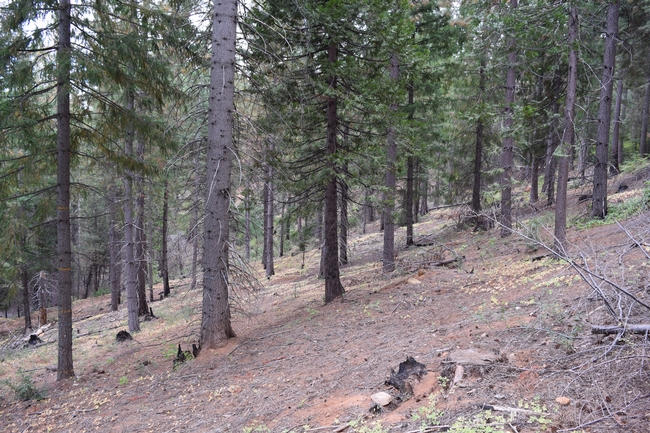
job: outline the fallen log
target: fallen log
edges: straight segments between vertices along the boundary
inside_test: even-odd
[[[591,334],[619,334],[625,332],[630,332],[640,334],[650,333],[650,324],[629,324],[625,326],[612,325],[608,326],[602,325],[592,325]]]

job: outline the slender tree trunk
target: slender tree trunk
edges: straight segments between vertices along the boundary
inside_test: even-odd
[[[270,155],[268,154],[274,152],[274,141],[270,140],[268,144],[266,173],[265,188],[265,222],[264,245],[266,278],[270,278],[274,273],[274,229],[274,199],[273,176],[274,176],[273,167],[270,162]]]
[[[124,244],[126,272],[126,288],[127,296],[128,326],[130,332],[135,332],[140,330],[138,317],[139,309],[139,302],[137,282],[137,267],[135,253],[135,236],[133,210],[133,176],[131,172],[127,171],[125,179],[124,193],[125,197],[124,210]],[[125,152],[128,158],[133,156],[133,127],[129,126],[127,130],[125,146]],[[132,111],[134,106],[133,95],[131,91],[127,89],[127,110]]]
[[[121,245],[119,239],[119,228],[116,214],[117,198],[115,188],[113,185],[110,189],[109,208],[110,231],[109,232],[109,252],[110,256],[109,279],[109,284],[111,292],[111,311],[117,311],[120,303],[121,287]]]
[[[473,186],[472,193],[471,209],[477,214],[481,212],[481,204],[480,200],[481,188],[481,170],[483,150],[484,126],[482,113],[479,113],[476,129],[476,138],[474,158]],[[480,80],[479,81],[479,97],[477,103],[482,108],[486,82],[485,69],[486,65],[485,60],[481,60],[481,63],[479,71]]]
[[[620,168],[624,161],[624,134],[619,132],[619,139],[616,144],[618,149],[617,154],[617,159],[618,167]],[[620,118],[620,123],[622,123],[626,117],[626,107],[623,103],[627,98],[628,89],[624,87],[622,98],[622,104]]]
[[[71,31],[71,8],[69,0],[59,0],[59,35],[57,55],[57,201],[57,245],[58,267],[58,292],[59,296],[58,317],[58,355],[57,380],[61,380],[74,377],[72,350],[72,277],[71,268],[72,262],[70,214],[70,164],[71,150],[70,107]]]
[[[166,297],[170,295],[169,272],[168,249],[168,178],[165,174],[163,197],[162,233],[161,235],[162,241],[161,262],[161,274],[163,281],[163,296]]]
[[[279,238],[280,242],[279,249],[279,257],[283,257],[284,255],[285,225],[285,209],[286,203],[283,202],[281,206],[280,228],[280,234]]]
[[[337,98],[335,91],[337,84],[337,75],[332,75],[327,78],[330,91],[327,100],[327,141],[328,169],[332,173],[327,183],[325,193],[325,211],[323,228],[324,244],[324,263],[325,293],[325,304],[343,295],[344,289],[340,280],[340,274],[338,250],[337,209],[337,182],[334,164],[331,157],[337,154]],[[338,61],[338,48],[335,42],[330,42],[328,48],[328,61],[333,64]]]
[[[231,315],[229,303],[228,252],[229,233],[230,181],[233,140],[234,90],[234,73],[237,29],[237,0],[222,0],[219,7],[213,9],[212,49],[208,117],[208,142],[206,172],[206,213],[204,223],[203,270],[204,268],[202,316],[200,344],[202,348],[213,348],[223,345],[227,339],[235,336],[231,323]]]
[[[265,180],[263,183],[262,203],[263,209],[263,222],[262,245],[263,250],[262,253],[261,262],[264,270],[266,270],[267,264],[267,250],[268,242],[267,244],[268,221],[269,219],[267,214],[268,210],[267,202],[268,200],[268,189]]]
[[[154,284],[153,263],[155,260],[154,251],[152,246],[148,246],[145,242],[145,249],[147,252],[147,280],[149,296],[149,302],[154,302],[154,292],[153,288]],[[153,237],[153,224],[148,224],[146,233],[150,243],[152,243]],[[153,192],[154,191],[150,190],[150,196],[154,197],[153,196]],[[154,214],[150,206],[149,213]]]
[[[650,74],[649,72],[647,79],[645,90],[643,106],[641,124],[640,151],[641,157],[644,157],[647,151],[647,141],[648,125],[650,114]]]
[[[564,126],[560,147],[560,153],[558,157],[558,177],[557,200],[555,211],[554,244],[554,248],[555,252],[564,256],[566,251],[566,230],[567,196],[569,165],[569,156],[574,133],[575,115],[575,106],[577,94],[577,80],[578,58],[576,47],[576,42],[578,38],[579,27],[577,7],[572,6],[569,11],[569,35],[568,40],[569,54],[567,90],[564,114]]]
[[[616,58],[616,40],[618,28],[619,8],[619,1],[610,2],[607,13],[605,47],[598,119],[598,130],[596,140],[596,163],[594,169],[592,215],[597,218],[604,218],[607,214],[607,190],[608,152],[612,99]]]
[[[139,315],[146,316],[149,312],[146,295],[146,284],[147,276],[146,267],[147,263],[146,256],[146,250],[145,221],[144,217],[145,209],[144,178],[142,174],[138,173],[135,177],[137,187],[136,200],[136,221],[134,229],[137,270],[137,282]],[[137,144],[137,157],[139,161],[143,162],[144,152],[144,146],[141,138]]]
[[[339,247],[340,263],[343,265],[348,264],[348,250],[347,246],[348,242],[348,229],[349,231],[348,212],[349,190],[347,183],[343,180],[339,181],[341,186],[340,203],[341,208],[340,215],[340,242]]]
[[[386,193],[383,216],[384,224],[383,265],[383,272],[389,273],[395,270],[394,222],[393,213],[395,202],[396,176],[397,144],[396,129],[395,125],[391,125],[388,131],[386,153],[387,162],[385,179]],[[399,78],[399,60],[397,54],[393,53],[390,59],[390,78],[396,82]],[[391,111],[397,111],[397,103],[391,104]]]
[[[547,205],[551,206],[555,200],[555,184],[557,164],[557,159],[555,155],[555,151],[560,144],[560,138],[558,130],[558,117],[560,109],[559,101],[563,80],[556,68],[554,75],[552,86],[552,117],[549,129],[547,143],[546,163],[545,172],[545,184],[543,189],[547,194]]]
[[[613,131],[612,132],[612,146],[610,172],[611,175],[615,175],[619,173],[620,168],[619,163],[619,145],[618,147],[621,121],[621,113],[623,94],[623,79],[619,77],[617,88],[617,96],[615,108]]]
[[[420,161],[418,157],[415,157],[413,171],[414,169],[414,183],[413,206],[413,215],[414,223],[419,223],[420,207]]]
[[[21,269],[21,275],[23,290],[23,304],[25,327],[25,332],[32,328],[31,317],[30,297],[29,288],[29,277],[27,267],[23,266]]]
[[[251,225],[250,210],[251,206],[250,199],[250,190],[246,188],[245,197],[245,255],[247,263],[250,263],[250,246],[251,236],[250,223]]]
[[[533,151],[531,157],[532,161],[531,166],[531,184],[530,199],[530,203],[536,203],[539,199],[539,170],[540,158],[537,157]]]
[[[414,184],[415,170],[414,172],[415,158],[410,150],[406,160],[407,171],[405,201],[404,208],[405,206],[406,238],[406,245],[409,246],[414,244],[414,234],[413,230],[414,218],[413,206],[414,200]],[[409,109],[408,120],[411,122],[414,116],[413,112],[414,106],[414,86],[412,82],[410,82],[407,87],[408,93],[408,101]]]
[[[501,156],[501,166],[503,170],[501,181],[501,238],[511,234],[512,224],[512,204],[511,200],[512,196],[512,176],[514,160],[514,140],[512,127],[513,123],[515,89],[516,81],[516,72],[515,67],[517,59],[516,41],[514,36],[509,38],[508,47],[508,67],[506,81],[505,112],[504,129],[505,136],[503,142]],[[518,0],[510,0],[510,8],[514,11],[518,5]]]
[[[199,244],[198,228],[199,224],[199,211],[200,203],[198,198],[200,193],[199,157],[199,150],[197,144],[197,149],[195,157],[195,188],[194,186],[196,200],[193,205],[193,213],[191,230],[192,248],[192,257],[191,280],[190,290],[193,290],[197,284],[197,271]],[[247,260],[250,261],[250,238],[248,244],[248,249]]]

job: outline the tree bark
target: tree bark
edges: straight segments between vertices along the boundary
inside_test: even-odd
[[[274,141],[271,139],[268,144],[266,169],[265,190],[265,218],[264,249],[265,259],[264,263],[266,272],[266,277],[269,278],[274,274],[274,246],[273,242],[274,238],[274,210],[273,167],[270,161],[270,157],[269,153],[272,153],[274,149]]]
[[[134,240],[135,242],[133,211],[133,176],[131,171],[127,170],[125,178],[124,193],[125,197],[124,208],[124,244],[126,272],[126,285],[127,299],[128,321],[129,332],[136,332],[140,330],[139,323],[139,300],[137,282],[137,267]],[[127,157],[133,157],[133,139],[134,132],[132,126],[128,126],[126,135],[125,150]],[[126,107],[129,112],[133,110],[134,104],[133,95],[131,91],[127,89],[127,98]]]
[[[617,88],[617,96],[615,108],[613,129],[612,134],[612,143],[610,173],[612,175],[618,174],[620,170],[619,159],[619,141],[621,118],[621,113],[623,94],[623,79],[619,77]]]
[[[70,210],[70,161],[71,155],[70,94],[71,46],[71,6],[69,0],[59,0],[59,15],[57,60],[57,245],[58,267],[58,292],[59,296],[58,317],[58,354],[57,381],[74,377],[72,350],[72,277],[71,266],[72,262],[71,239]]]
[[[149,312],[146,295],[147,266],[146,253],[145,218],[144,219],[145,207],[144,180],[143,174],[139,173],[135,176],[136,187],[137,191],[136,196],[136,220],[134,229],[137,272],[137,281],[139,316],[146,316]],[[137,157],[140,162],[143,162],[144,154],[144,145],[142,139],[139,139],[137,145]]]
[[[648,125],[650,114],[650,74],[649,72],[647,79],[645,90],[643,106],[641,124],[640,151],[641,157],[644,157],[647,151],[647,141]]]
[[[32,328],[31,317],[30,297],[29,288],[29,277],[27,269],[24,265],[21,269],[21,275],[23,290],[23,304],[25,327],[25,333],[27,330]]]
[[[337,206],[337,179],[332,156],[336,155],[337,151],[337,97],[334,92],[337,86],[337,75],[332,75],[327,78],[330,89],[330,93],[327,99],[327,133],[326,137],[328,161],[327,166],[330,176],[326,186],[325,195],[325,211],[323,228],[324,244],[324,261],[325,295],[325,304],[343,295],[344,289],[340,280],[340,273],[338,251]],[[328,60],[332,65],[338,61],[338,48],[335,42],[331,41],[328,47]]]
[[[607,12],[605,46],[598,120],[598,130],[596,140],[596,163],[594,168],[592,214],[595,218],[605,218],[607,214],[607,185],[608,163],[608,152],[612,99],[616,58],[616,40],[618,28],[619,8],[619,1],[610,2]]]
[[[222,0],[219,7],[213,8],[212,48],[208,115],[208,143],[206,169],[206,213],[204,223],[203,269],[204,273],[201,333],[199,345],[203,348],[215,348],[224,344],[227,339],[235,336],[231,323],[231,315],[229,301],[228,247],[229,237],[230,186],[231,162],[233,147],[234,81],[237,26],[237,0]]]
[[[543,189],[547,194],[547,205],[550,206],[555,202],[555,186],[557,163],[557,159],[555,155],[556,150],[560,143],[560,139],[558,129],[558,116],[560,108],[559,99],[560,101],[560,90],[563,80],[556,68],[554,75],[551,94],[553,99],[552,108],[552,117],[549,129],[547,143],[546,163],[545,172],[545,180]]]
[[[162,249],[161,254],[161,276],[163,280],[163,296],[166,297],[170,295],[169,273],[168,248],[168,178],[165,174],[163,197],[162,231],[161,236]]]
[[[193,205],[193,213],[191,229],[192,249],[191,285],[189,290],[193,290],[197,284],[197,271],[199,238],[198,234],[199,218],[199,211],[200,203],[198,198],[200,193],[200,181],[201,181],[199,173],[199,146],[198,143],[194,162],[195,166],[194,170],[195,172],[195,183],[194,187],[196,200]],[[246,260],[250,261],[250,256],[248,255]]]
[[[484,126],[482,113],[479,113],[476,128],[476,137],[474,157],[473,185],[472,194],[471,209],[477,214],[481,212],[481,204],[480,200],[481,188],[481,167],[482,163]],[[481,111],[483,108],[483,100],[485,89],[486,77],[485,72],[486,62],[482,58],[479,70],[479,95],[477,103]]]
[[[540,159],[535,155],[534,150],[531,154],[531,180],[530,203],[536,203],[539,199],[539,169]]]
[[[505,109],[504,130],[505,136],[503,140],[501,156],[501,165],[503,172],[501,178],[501,218],[500,222],[502,226],[501,233],[501,237],[505,237],[511,234],[512,224],[512,176],[514,160],[514,140],[512,127],[513,123],[514,108],[513,107],[515,94],[516,76],[516,72],[515,68],[517,57],[516,40],[514,36],[510,36],[508,44],[508,67],[506,81]],[[510,0],[510,8],[514,11],[518,5],[518,0]]]
[[[111,311],[117,311],[120,303],[121,287],[121,258],[119,236],[119,231],[116,206],[117,198],[115,188],[113,185],[110,189],[109,206],[109,222],[110,226],[109,237],[109,252],[110,256],[109,279],[109,284],[111,292]]]
[[[343,265],[348,264],[348,248],[347,250],[349,224],[348,219],[348,211],[349,189],[347,184],[343,179],[340,182],[341,189],[340,200],[341,209],[340,214],[340,243],[339,247],[340,263]]]
[[[406,238],[406,245],[408,246],[413,245],[413,239],[414,235],[413,231],[414,217],[414,205],[413,207],[415,193],[414,189],[415,165],[415,158],[410,150],[406,161],[407,167],[407,171],[405,201],[404,208],[405,206]],[[407,86],[408,94],[408,103],[410,110],[408,116],[408,120],[412,120],[414,115],[413,113],[414,105],[414,85],[411,81]]]
[[[566,250],[566,230],[567,196],[569,165],[569,155],[571,151],[571,145],[574,134],[575,112],[575,106],[577,94],[577,80],[578,58],[575,44],[578,38],[579,26],[577,8],[574,6],[569,9],[569,38],[568,36],[569,56],[566,103],[564,113],[564,125],[561,143],[561,151],[558,157],[558,178],[557,199],[555,211],[554,242],[554,251],[560,255],[565,256]]]
[[[395,125],[390,125],[387,135],[386,158],[386,170],[385,179],[386,193],[384,203],[383,222],[384,220],[383,255],[383,272],[389,273],[395,270],[394,224],[393,213],[395,202],[396,176],[397,144],[396,129]],[[399,60],[397,54],[393,53],[390,58],[390,75],[391,79],[397,81],[399,78]],[[397,103],[391,104],[391,111],[395,112],[397,109]]]
[[[251,225],[250,210],[251,206],[250,199],[250,190],[246,188],[245,197],[245,241],[244,239],[245,245],[245,256],[247,263],[250,263],[250,250],[251,234],[250,223]]]

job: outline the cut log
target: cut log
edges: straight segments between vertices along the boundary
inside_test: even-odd
[[[591,330],[592,334],[619,334],[625,332],[630,332],[640,334],[650,333],[650,324],[629,324],[625,326],[610,325],[610,326],[597,325],[593,325]]]

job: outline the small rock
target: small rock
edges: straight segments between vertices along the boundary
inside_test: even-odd
[[[407,284],[418,285],[423,283],[419,280],[415,278],[410,278],[407,280]]]
[[[495,397],[494,398],[498,400],[502,400],[506,399],[506,396],[505,395],[497,394],[493,396]]]
[[[382,391],[371,395],[371,399],[377,404],[381,406],[385,406],[389,404],[392,400],[392,396],[391,395],[387,393]]]
[[[419,277],[420,276],[421,276],[425,274],[425,273],[424,269],[419,269],[417,273]]]
[[[554,400],[561,405],[565,406],[569,405],[571,401],[569,398],[562,396],[559,397]]]

